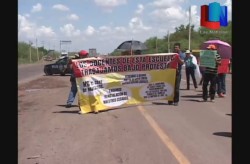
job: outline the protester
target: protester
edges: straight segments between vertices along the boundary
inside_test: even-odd
[[[222,98],[226,96],[226,74],[230,72],[230,66],[229,68],[230,63],[230,60],[228,59],[221,59],[221,65],[219,66],[218,67],[217,85],[217,92],[218,96]]]
[[[178,106],[179,98],[179,94],[181,78],[181,72],[182,66],[184,63],[185,53],[184,55],[180,49],[180,43],[175,43],[174,46],[174,52],[176,53],[173,58],[171,62],[169,64],[169,68],[173,68],[176,69],[175,85],[174,90],[174,96],[173,101],[168,101],[169,106],[170,105],[173,105]]]
[[[186,50],[185,55],[186,53],[186,56],[184,60],[185,66],[186,77],[187,83],[187,90],[191,89],[190,88],[190,76],[191,76],[193,83],[195,89],[198,88],[196,79],[195,74],[196,67],[198,70],[197,66],[198,68],[196,57],[193,55],[192,55],[190,50]]]
[[[205,67],[199,66],[201,75],[201,78],[199,84],[200,85],[204,84],[203,83],[203,76],[205,69]]]
[[[203,95],[202,93],[203,101],[206,102],[209,95],[210,98],[211,102],[214,102],[216,89],[216,83],[218,70],[218,64],[219,66],[221,62],[221,58],[219,54],[217,52],[215,55],[215,68],[209,67],[205,67],[205,68],[203,76],[203,83],[202,87]],[[207,47],[208,50],[217,50],[216,46],[212,44]],[[208,85],[210,81],[209,92],[209,94],[208,93]]]
[[[72,107],[72,103],[74,102],[76,94],[77,94],[77,88],[76,79],[74,74],[72,60],[70,60],[69,63],[68,63],[71,70],[70,80],[71,84],[71,88],[69,93],[66,105],[66,108],[68,108]],[[82,50],[77,54],[75,54],[75,58],[73,59],[77,59],[89,57],[88,56],[89,53],[87,51],[83,50]]]
[[[225,82],[226,74],[224,73],[219,73],[217,77],[217,92],[218,96],[222,98],[225,97],[226,89]]]

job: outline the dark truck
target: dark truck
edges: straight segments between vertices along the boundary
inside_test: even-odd
[[[70,59],[69,57],[66,57],[62,58],[56,61],[55,63],[44,65],[44,73],[47,75],[59,74],[63,76],[67,74],[70,74],[70,69],[68,65],[68,63]]]

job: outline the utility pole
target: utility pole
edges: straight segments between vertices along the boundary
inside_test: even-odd
[[[170,41],[169,43],[170,38],[169,29],[168,32],[168,53],[170,53]]]
[[[158,49],[157,40],[157,35],[156,37],[155,43],[156,47],[156,53],[158,53]]]
[[[44,41],[41,41],[42,47],[42,56],[44,56]]]
[[[31,45],[33,44],[32,41],[29,41],[30,49],[30,64],[31,62]]]
[[[132,37],[130,50],[130,55],[133,55],[133,48],[132,50],[133,44],[133,39]]]
[[[37,38],[36,37],[36,42],[37,54],[37,59],[39,62],[39,58],[38,47],[37,42]]]
[[[191,48],[191,5],[189,8],[189,51]]]
[[[63,51],[67,52],[68,55],[69,52],[69,48],[67,46],[68,45],[72,43],[72,41],[70,40],[60,40],[60,53],[65,52]],[[66,45],[66,48],[67,49],[62,50],[62,45]]]

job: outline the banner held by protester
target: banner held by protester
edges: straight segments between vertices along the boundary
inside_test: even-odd
[[[78,92],[79,106],[81,110],[81,113],[89,113],[89,112],[106,110],[125,105],[131,105],[156,100],[172,100],[174,95],[175,73],[176,75],[175,69],[167,68],[167,64],[172,60],[174,53],[161,53],[159,54],[155,54],[135,56],[110,56],[94,58],[90,58],[75,60],[73,62],[73,67],[77,82]]]

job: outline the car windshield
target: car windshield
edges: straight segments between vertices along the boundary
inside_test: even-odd
[[[68,60],[68,58],[62,58],[64,59],[60,59],[55,63],[58,64],[67,64]]]

